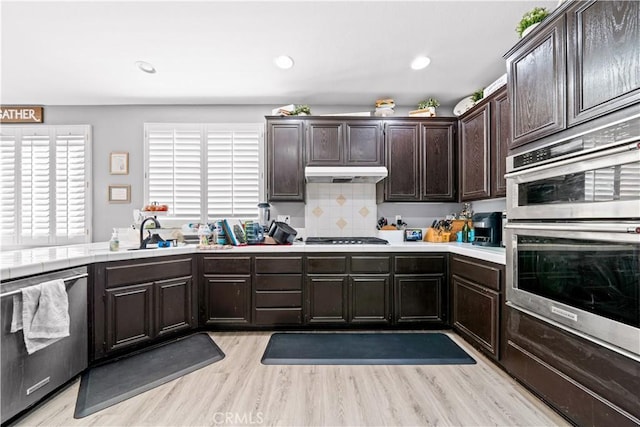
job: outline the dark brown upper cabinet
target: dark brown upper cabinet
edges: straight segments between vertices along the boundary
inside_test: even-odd
[[[456,194],[455,189],[455,119],[439,118],[426,120],[403,120],[386,122],[384,132],[385,136],[386,162],[389,175],[381,184],[384,201],[455,201]]]
[[[567,12],[568,42],[567,54],[568,68],[568,99],[569,103],[568,120],[570,126],[640,101],[640,1],[591,1],[578,3]]]
[[[460,160],[459,168],[461,201],[467,201],[506,196],[506,181],[504,177],[506,170],[506,157],[510,140],[510,105],[505,86],[482,100],[473,108],[462,115],[459,120],[460,134]]]
[[[421,148],[422,170],[422,189],[421,193],[423,201],[456,201],[456,181],[455,177],[456,165],[455,142],[455,121],[434,121],[420,124],[422,140]]]
[[[507,65],[509,96],[512,102],[513,132],[511,148],[517,147],[564,129],[566,125],[565,109],[566,99],[565,24],[564,16],[559,16],[552,24],[546,25],[539,31],[535,30],[525,38],[525,42],[518,47],[507,59]]]
[[[267,119],[267,162],[268,176],[267,185],[268,201],[304,201],[304,144],[303,140],[304,130],[304,122],[300,120],[280,119]]]
[[[340,121],[316,119],[312,119],[307,122],[307,165],[316,166],[378,166],[384,164],[382,145],[382,125],[380,120],[369,119]]]
[[[534,30],[506,54],[509,91],[513,119],[511,148],[515,148],[579,124],[640,102],[640,18],[640,1],[574,1],[560,6]]]
[[[460,166],[459,170],[460,180],[460,197],[462,201],[476,200],[490,197],[489,177],[490,163],[490,103],[485,103],[482,107],[478,106],[464,115],[459,121],[460,131]]]
[[[510,104],[505,85],[504,88],[491,95],[491,117],[490,121],[491,125],[491,157],[491,177],[490,181],[491,191],[491,197],[506,197],[506,181],[505,177],[506,171],[506,159],[511,139],[511,117]]]

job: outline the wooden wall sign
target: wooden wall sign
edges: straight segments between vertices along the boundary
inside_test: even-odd
[[[43,123],[43,107],[39,106],[0,106],[0,123]]]

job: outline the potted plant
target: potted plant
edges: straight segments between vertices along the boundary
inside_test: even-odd
[[[289,114],[294,116],[299,115],[301,116],[306,115],[311,115],[311,111],[309,106],[307,105],[296,105],[295,109]]]
[[[525,36],[542,21],[549,15],[549,13],[546,8],[540,7],[536,7],[523,15],[523,17],[516,28],[516,32],[518,33],[521,38]]]
[[[484,96],[484,89],[480,89],[472,93],[471,98],[474,103],[474,104],[480,101]]]
[[[421,110],[425,109],[429,111],[428,112],[430,117],[435,117],[436,115],[436,108],[441,105],[440,104],[438,100],[434,98],[429,98],[429,99],[422,101],[418,104],[418,109]]]

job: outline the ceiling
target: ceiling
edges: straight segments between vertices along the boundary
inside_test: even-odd
[[[106,1],[51,1],[39,2],[2,0],[0,4],[1,48],[0,103],[5,104],[82,105],[162,104],[270,104],[275,106],[292,103],[314,105],[372,105],[378,97],[393,97],[398,105],[413,107],[424,98],[437,97],[443,106],[452,106],[474,91],[491,83],[506,71],[502,55],[519,40],[514,28],[524,13],[536,6],[556,7],[557,1],[209,1]],[[296,65],[290,70],[276,69],[272,59],[281,54],[291,55]],[[431,66],[419,71],[410,70],[409,64],[419,53],[431,57]],[[157,74],[145,74],[134,66],[139,59],[156,66]]]

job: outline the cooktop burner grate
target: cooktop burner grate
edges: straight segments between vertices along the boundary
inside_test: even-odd
[[[336,244],[388,244],[387,240],[375,237],[308,237],[305,242],[308,244],[325,244],[329,245]]]

